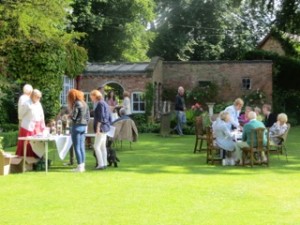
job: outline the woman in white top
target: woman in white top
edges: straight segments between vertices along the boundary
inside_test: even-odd
[[[131,115],[131,107],[130,100],[129,96],[130,96],[129,92],[125,91],[124,90],[123,97],[124,97],[123,102],[123,107],[125,110],[125,115]]]
[[[23,109],[23,115],[21,125],[19,132],[19,137],[23,137],[32,136],[37,134],[41,134],[45,127],[44,114],[42,106],[40,102],[40,98],[42,97],[42,93],[39,90],[35,89],[32,92],[30,99],[24,104]],[[23,156],[24,141],[19,140],[17,146],[17,148],[16,155]],[[30,144],[28,144],[27,149],[27,156],[37,157],[37,155],[33,152]]]
[[[284,113],[282,113],[277,116],[277,122],[273,124],[273,125],[270,129],[270,133],[271,145],[272,143],[272,142],[276,144],[280,144],[280,143],[282,139],[278,137],[282,135],[287,131],[288,127],[287,124],[288,118],[286,114]]]

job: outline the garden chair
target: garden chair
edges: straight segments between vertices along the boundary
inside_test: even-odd
[[[256,128],[251,131],[251,138],[250,145],[251,146],[242,148],[242,163],[244,167],[246,164],[246,159],[250,159],[248,164],[250,164],[252,168],[254,164],[261,164],[259,165],[265,164],[269,167],[269,134],[267,134],[267,146],[264,146],[264,145],[263,141],[266,130],[266,128]],[[255,155],[260,156],[262,156],[262,154],[265,154],[266,158],[266,162],[263,162],[255,158]],[[255,141],[256,140],[256,146],[254,145]]]
[[[273,153],[271,152],[276,152],[278,155],[279,158],[279,154],[283,155],[283,150],[284,152],[286,157],[286,161],[288,162],[287,151],[285,144],[287,140],[288,134],[291,127],[292,126],[288,123],[287,125],[288,127],[285,133],[279,136],[276,137],[282,140],[278,143],[280,144],[270,143],[269,149],[270,147],[270,152]]]
[[[113,138],[112,139],[113,142],[120,141],[121,143],[121,150],[122,148],[122,141],[124,140],[128,140],[130,143],[130,150],[131,148],[131,144],[132,142],[136,142],[138,138],[138,131],[134,121],[131,119],[126,119],[118,121],[112,125],[115,127],[115,133]]]
[[[206,159],[207,165],[210,161],[212,165],[216,161],[221,162],[223,158],[222,155],[222,149],[215,145],[214,141],[213,132],[211,127],[207,127],[206,129],[206,133],[207,151],[207,155]]]
[[[205,130],[203,126],[203,120],[202,116],[197,116],[195,120],[195,134],[196,138],[195,142],[194,153],[198,152],[196,151],[200,152],[206,149],[202,149],[203,143],[203,141],[207,141],[207,135],[205,134]],[[200,145],[198,149],[198,147],[199,143]],[[200,140],[200,144],[199,142]]]

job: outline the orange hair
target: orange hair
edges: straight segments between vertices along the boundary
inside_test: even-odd
[[[78,90],[74,89],[70,89],[68,93],[68,105],[71,110],[73,106],[73,105],[75,102],[76,101],[80,101],[84,102],[84,93]]]

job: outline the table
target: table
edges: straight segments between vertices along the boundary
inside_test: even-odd
[[[29,141],[30,143],[33,151],[40,157],[42,157],[45,153],[45,171],[47,174],[48,170],[48,147],[49,141],[53,141],[56,143],[56,147],[60,158],[64,159],[72,145],[72,141],[71,136],[63,135],[51,135],[46,137],[42,136],[35,136],[21,137],[17,138],[20,140],[24,140],[24,149],[23,153],[24,157],[23,164],[23,171],[27,170],[25,165],[26,161],[27,145]]]

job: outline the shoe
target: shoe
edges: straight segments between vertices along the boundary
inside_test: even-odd
[[[106,168],[101,166],[99,166],[95,168],[97,169],[95,170],[105,170]]]

